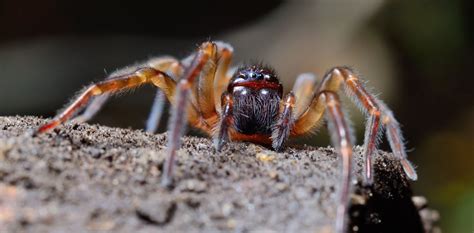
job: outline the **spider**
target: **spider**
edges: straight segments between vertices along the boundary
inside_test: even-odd
[[[353,137],[342,108],[338,93],[342,85],[355,104],[359,105],[367,117],[364,145],[365,167],[365,182],[370,185],[373,181],[372,159],[382,132],[384,129],[394,155],[398,158],[408,178],[416,180],[417,174],[407,158],[399,124],[385,104],[367,91],[359,77],[352,69],[344,66],[330,69],[319,83],[313,74],[301,74],[297,79],[292,91],[284,96],[282,85],[272,68],[261,65],[246,65],[237,69],[230,66],[234,49],[228,43],[207,41],[201,44],[193,54],[181,60],[170,57],[160,57],[152,59],[145,63],[117,71],[103,81],[90,85],[64,110],[51,120],[37,129],[36,133],[44,133],[71,119],[83,107],[88,107],[75,120],[81,122],[89,120],[101,107],[111,94],[150,83],[159,88],[147,125],[147,131],[154,132],[162,112],[162,107],[165,96],[172,104],[171,116],[168,128],[167,157],[163,166],[162,185],[169,186],[172,182],[172,176],[175,157],[187,124],[202,131],[211,138],[218,152],[227,141],[247,141],[271,146],[277,151],[282,150],[288,138],[311,133],[326,119],[333,145],[342,159],[342,179],[337,202],[335,228],[338,233],[345,232],[350,191],[353,149]]]

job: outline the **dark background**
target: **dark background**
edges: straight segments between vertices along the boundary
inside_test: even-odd
[[[384,101],[388,103],[403,126],[410,158],[418,167],[420,180],[414,183],[415,193],[428,197],[431,206],[441,212],[441,224],[444,232],[472,232],[474,216],[474,105],[473,82],[474,53],[473,2],[468,0],[438,1],[309,1],[122,1],[55,1],[51,0],[33,1],[2,0],[0,6],[0,115],[38,115],[50,117],[82,86],[100,79],[116,69],[157,55],[168,54],[180,57],[187,55],[201,42],[209,39],[224,40],[234,44],[237,63],[254,59],[263,60],[276,68],[288,91],[297,74],[303,72],[314,72],[320,76],[334,65],[351,65],[361,72]],[[143,128],[155,90],[145,87],[134,93],[112,100],[93,121],[112,126]],[[352,115],[360,144],[363,134],[363,119],[354,107]],[[320,136],[303,139],[306,144],[327,145],[327,135],[323,129]]]

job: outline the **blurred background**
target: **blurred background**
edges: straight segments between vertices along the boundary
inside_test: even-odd
[[[190,53],[201,42],[209,39],[229,41],[235,48],[235,64],[257,59],[275,67],[288,92],[299,73],[312,71],[320,77],[330,68],[337,65],[349,65],[358,70],[386,103],[390,106],[403,126],[410,158],[418,167],[419,181],[413,183],[415,194],[427,196],[430,206],[440,211],[443,233],[474,232],[474,77],[471,70],[474,65],[474,2],[467,0],[435,1],[332,0],[256,1],[158,1],[137,0],[133,1],[92,0],[72,1],[47,0],[37,1],[0,0],[0,115],[36,115],[51,117],[83,86],[98,80],[119,68],[156,56],[166,54],[182,57]],[[156,90],[151,87],[144,87],[134,93],[111,100],[92,122],[111,126],[143,128]],[[363,137],[363,117],[355,108],[351,113],[360,145]],[[329,142],[327,134],[323,129],[319,136],[305,138],[301,143],[326,146]],[[167,125],[163,121],[161,131]]]

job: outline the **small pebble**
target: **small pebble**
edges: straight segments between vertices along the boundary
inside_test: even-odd
[[[263,162],[270,162],[274,160],[275,158],[275,156],[266,154],[264,153],[257,153],[256,155],[257,159]]]

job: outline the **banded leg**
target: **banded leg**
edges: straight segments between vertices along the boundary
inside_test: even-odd
[[[72,121],[79,123],[87,122],[88,121],[94,117],[100,110],[110,97],[110,95],[108,94],[104,94],[102,95],[93,97],[89,104],[87,106],[83,113],[73,118]]]
[[[69,105],[66,109],[59,114],[52,120],[38,129],[36,133],[42,133],[50,130],[69,119],[94,96],[99,96],[105,94],[111,94],[119,91],[136,87],[146,83],[152,83],[159,88],[163,90],[166,95],[172,100],[176,84],[174,80],[165,73],[161,71],[151,68],[141,68],[131,74],[122,76],[112,79],[103,81],[90,86],[75,99],[73,103]]]
[[[324,101],[318,101],[318,98],[314,99],[315,86],[317,81],[315,76],[310,73],[303,73],[298,76],[292,91],[282,100],[280,114],[272,132],[272,145],[275,150],[281,150],[285,142],[290,135],[296,136],[297,135],[301,135],[312,129],[320,120],[324,110]]]
[[[324,98],[322,97],[320,93],[315,94],[317,95],[313,95],[312,100],[309,105],[305,109],[300,111],[302,112],[298,118],[296,118],[294,125],[290,133],[290,136],[297,136],[312,133],[318,128],[322,122],[324,112],[326,107]],[[297,105],[299,102],[297,98]]]
[[[366,161],[365,168],[366,173],[365,175],[367,184],[373,183],[373,176],[372,157],[376,151],[376,149],[382,130],[382,123],[387,129],[387,136],[393,152],[401,161],[402,166],[409,179],[416,180],[417,176],[415,171],[411,164],[407,160],[400,129],[398,124],[390,111],[385,105],[381,106],[381,101],[367,91],[357,75],[349,68],[344,67],[333,68],[324,78],[318,90],[331,91],[335,92],[339,90],[341,84],[345,83],[346,90],[349,96],[358,104],[362,107],[363,111],[368,117],[364,142],[364,148]],[[387,119],[382,122],[381,119]]]
[[[380,102],[379,104],[383,112],[385,113],[382,118],[382,123],[385,127],[386,135],[392,149],[393,154],[400,160],[403,168],[408,177],[413,180],[417,180],[417,174],[413,167],[413,165],[408,161],[404,145],[403,138],[398,121],[394,118],[393,114],[384,103]]]
[[[342,180],[341,187],[339,191],[339,198],[337,203],[336,216],[336,223],[335,228],[337,233],[341,233],[345,232],[345,224],[348,210],[350,187],[351,183],[352,157],[353,153],[352,148],[352,137],[350,128],[344,116],[338,96],[335,92],[329,91],[324,91],[315,94],[312,98],[312,101],[303,112],[300,117],[296,119],[290,135],[296,136],[310,132],[321,122],[322,116],[326,111],[326,120],[328,123],[328,130],[331,135],[332,143],[336,150],[342,159]],[[296,99],[296,104],[298,104],[298,99]]]
[[[213,140],[214,146],[217,151],[220,151],[225,142],[228,142],[230,138],[229,131],[233,123],[233,99],[231,94],[226,92],[226,90],[228,83],[232,76],[228,74],[233,52],[233,48],[228,44],[223,42],[217,41],[216,44],[218,48],[217,65],[215,72],[215,76],[212,84],[213,90],[212,89],[214,100],[210,98],[207,100],[214,103],[214,108],[219,116],[219,121],[216,125],[213,134]]]
[[[232,116],[233,112],[233,100],[232,95],[226,92],[222,96],[221,100],[223,108],[220,112],[221,112],[220,119],[213,137],[214,145],[217,151],[220,151],[224,143],[229,141],[229,127],[233,124],[233,120]]]
[[[281,101],[280,108],[280,114],[276,123],[273,128],[271,137],[273,150],[274,149],[278,151],[282,149],[284,144],[290,135],[296,135],[295,132],[301,129],[301,127],[308,125],[306,120],[301,121],[300,116],[309,111],[310,112],[315,109],[308,108],[313,100],[313,95],[315,90],[316,78],[313,74],[307,73],[299,75],[296,79],[296,81],[292,91]],[[319,120],[311,114],[307,114],[305,119],[310,120]],[[295,122],[299,120],[297,127],[295,129]],[[309,125],[315,125],[310,123],[309,123]]]
[[[179,62],[175,59],[171,57],[160,57],[151,59],[145,63],[122,69],[116,71],[110,74],[105,80],[111,80],[124,75],[129,74],[141,67],[151,67],[157,70],[164,71],[168,73],[173,77],[177,77],[181,68]],[[82,113],[71,120],[81,123],[88,121],[93,118],[102,107],[106,103],[110,96],[109,94],[103,94],[99,96],[94,96],[89,102]],[[155,132],[160,119],[162,114],[162,109],[164,104],[165,98],[164,94],[158,88],[153,104],[152,111],[149,116],[147,121],[146,130],[148,132]]]
[[[199,110],[204,119],[208,119],[216,116],[217,114],[213,104],[214,98],[214,94],[213,85],[216,71],[217,67],[217,47],[215,43],[211,43],[211,48],[209,57],[208,62],[204,65],[196,82],[197,82],[195,94],[195,98],[197,102]]]
[[[217,125],[220,111],[220,99],[230,78],[227,74],[229,65],[231,61],[233,49],[229,44],[219,41],[206,43],[212,45],[209,51],[210,57],[202,69],[196,83],[191,86],[193,86],[191,90],[192,96],[190,99],[191,104],[199,113],[201,121],[195,123],[198,125],[193,125],[194,127],[199,129],[211,136],[212,134],[211,129]],[[180,61],[183,67],[190,67],[197,53],[194,53]]]
[[[336,224],[335,228],[337,233],[345,233],[347,212],[349,203],[350,186],[351,182],[352,160],[353,150],[352,152],[351,133],[348,124],[344,118],[343,112],[341,108],[340,101],[337,94],[329,91],[326,91],[320,94],[322,99],[323,97],[327,109],[326,116],[328,124],[328,130],[331,136],[332,143],[334,146],[337,152],[342,158],[342,183],[339,195],[339,198],[336,211]]]
[[[146,124],[145,131],[151,133],[155,133],[161,120],[162,115],[166,100],[165,94],[159,89],[157,89],[151,110],[148,117]],[[161,70],[165,70],[175,80],[182,75],[183,68],[179,61],[173,58],[157,58],[149,61],[148,65],[156,69]]]
[[[92,97],[85,107],[84,111],[78,115],[74,117],[73,117],[71,121],[73,121],[77,123],[81,123],[89,121],[91,119],[99,112],[110,97],[110,94],[106,93],[103,94],[99,96],[96,96]],[[117,78],[125,74],[134,73],[132,72],[140,67],[136,66],[131,66],[133,67],[128,67],[121,69],[118,70],[110,74],[109,76],[104,79],[106,80],[112,80]]]
[[[302,114],[306,112],[309,106],[313,100],[313,97],[315,93],[317,80],[315,75],[311,73],[303,73],[298,76],[292,90],[294,94],[297,101],[295,107],[295,112],[294,114],[295,118],[299,118]]]
[[[157,131],[161,118],[165,104],[166,100],[166,97],[163,92],[159,89],[157,89],[151,110],[146,123],[145,131],[150,133],[154,133]]]
[[[222,96],[226,90],[229,82],[231,78],[233,72],[229,75],[230,66],[232,59],[233,54],[233,50],[232,46],[226,43],[217,41],[216,43],[218,47],[220,52],[218,56],[218,64],[215,77],[213,86],[214,88],[214,97],[215,109],[219,112],[222,110],[221,99]]]
[[[215,85],[215,84],[225,82],[227,85],[227,72],[232,52],[232,47],[226,43],[217,41],[218,42],[213,42],[214,48],[207,64],[205,65],[197,82],[197,88],[196,97],[200,111],[207,124],[212,127],[217,126],[219,119],[218,115],[220,114],[221,109],[216,108],[218,103],[220,105],[221,99],[223,92],[219,92]]]
[[[209,42],[207,42],[202,44],[192,61],[189,67],[185,71],[177,86],[177,90],[174,96],[175,101],[170,101],[173,103],[172,114],[168,128],[168,134],[167,157],[163,167],[163,173],[161,183],[162,186],[169,186],[172,182],[172,177],[176,152],[179,148],[181,144],[181,138],[183,135],[186,127],[188,114],[191,114],[190,109],[193,109],[192,105],[189,100],[192,87],[196,79],[211,56],[215,45]],[[195,127],[199,128],[199,122],[189,122]],[[200,116],[193,116],[197,119],[201,119]],[[199,115],[198,110],[195,114]]]
[[[295,99],[295,95],[292,92],[288,93],[283,101],[280,113],[277,122],[273,126],[271,139],[272,141],[272,146],[276,151],[280,151],[283,147],[284,144],[288,138],[290,134],[290,132],[293,127],[295,119],[294,118]]]

